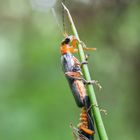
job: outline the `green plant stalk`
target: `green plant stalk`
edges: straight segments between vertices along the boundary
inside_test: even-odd
[[[87,88],[89,97],[92,104],[93,104],[92,109],[93,112],[96,125],[100,140],[108,140],[108,137],[103,123],[100,112],[97,101],[93,86],[94,85],[88,85]],[[72,30],[74,35],[78,40],[80,42],[80,39],[77,31],[72,18],[69,11],[66,6],[62,3],[62,4],[68,15],[69,20],[71,25]],[[90,81],[91,79],[88,67],[87,65],[83,65],[83,68],[82,68],[84,76],[87,81]],[[85,61],[85,56],[82,45],[80,44],[78,46],[78,50],[80,58],[80,59],[82,62]]]

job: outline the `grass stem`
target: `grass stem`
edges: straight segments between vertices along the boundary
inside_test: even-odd
[[[93,112],[96,125],[100,140],[108,140],[108,137],[103,123],[100,112],[97,101],[93,86],[92,85],[88,85],[87,88],[89,97],[92,104],[93,104],[92,109]],[[80,42],[80,39],[74,23],[70,13],[67,7],[62,3],[62,4],[68,15],[68,16],[71,26],[72,31],[74,35],[78,40]],[[83,71],[84,76],[86,80],[90,81],[91,79],[88,67],[87,65],[83,65],[82,69]],[[78,46],[78,50],[81,62],[85,61],[85,56],[82,45],[80,44]]]

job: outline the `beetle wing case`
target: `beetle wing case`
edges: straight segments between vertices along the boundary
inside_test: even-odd
[[[68,53],[61,56],[61,61],[62,67],[64,72],[72,71],[74,66],[74,62],[73,57],[71,54],[72,53]]]

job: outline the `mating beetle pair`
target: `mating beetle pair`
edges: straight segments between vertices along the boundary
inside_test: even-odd
[[[84,112],[82,111],[80,118],[81,118],[81,122],[78,127],[78,133],[79,134],[83,135],[88,140],[93,140],[92,136],[94,133],[94,123],[92,115],[91,110],[89,109],[91,105],[90,102],[89,98],[86,92],[85,84],[92,84],[97,82],[95,81],[86,81],[82,76],[81,66],[84,64],[87,64],[87,62],[85,61],[81,63],[79,61],[73,54],[74,53],[78,52],[77,51],[76,46],[77,48],[77,43],[79,43],[79,41],[73,36],[66,36],[66,38],[62,41],[60,50],[61,52],[61,61],[63,70],[65,75],[67,79],[72,92],[75,99],[76,103],[78,107],[83,108]],[[95,50],[95,48],[84,48],[87,50]],[[77,129],[75,129],[73,130],[77,130]],[[99,84],[98,85],[99,87]]]

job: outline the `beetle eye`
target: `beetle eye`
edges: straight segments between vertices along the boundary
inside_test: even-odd
[[[68,44],[70,41],[69,37],[68,39],[67,37],[64,42],[66,43],[64,44]]]

